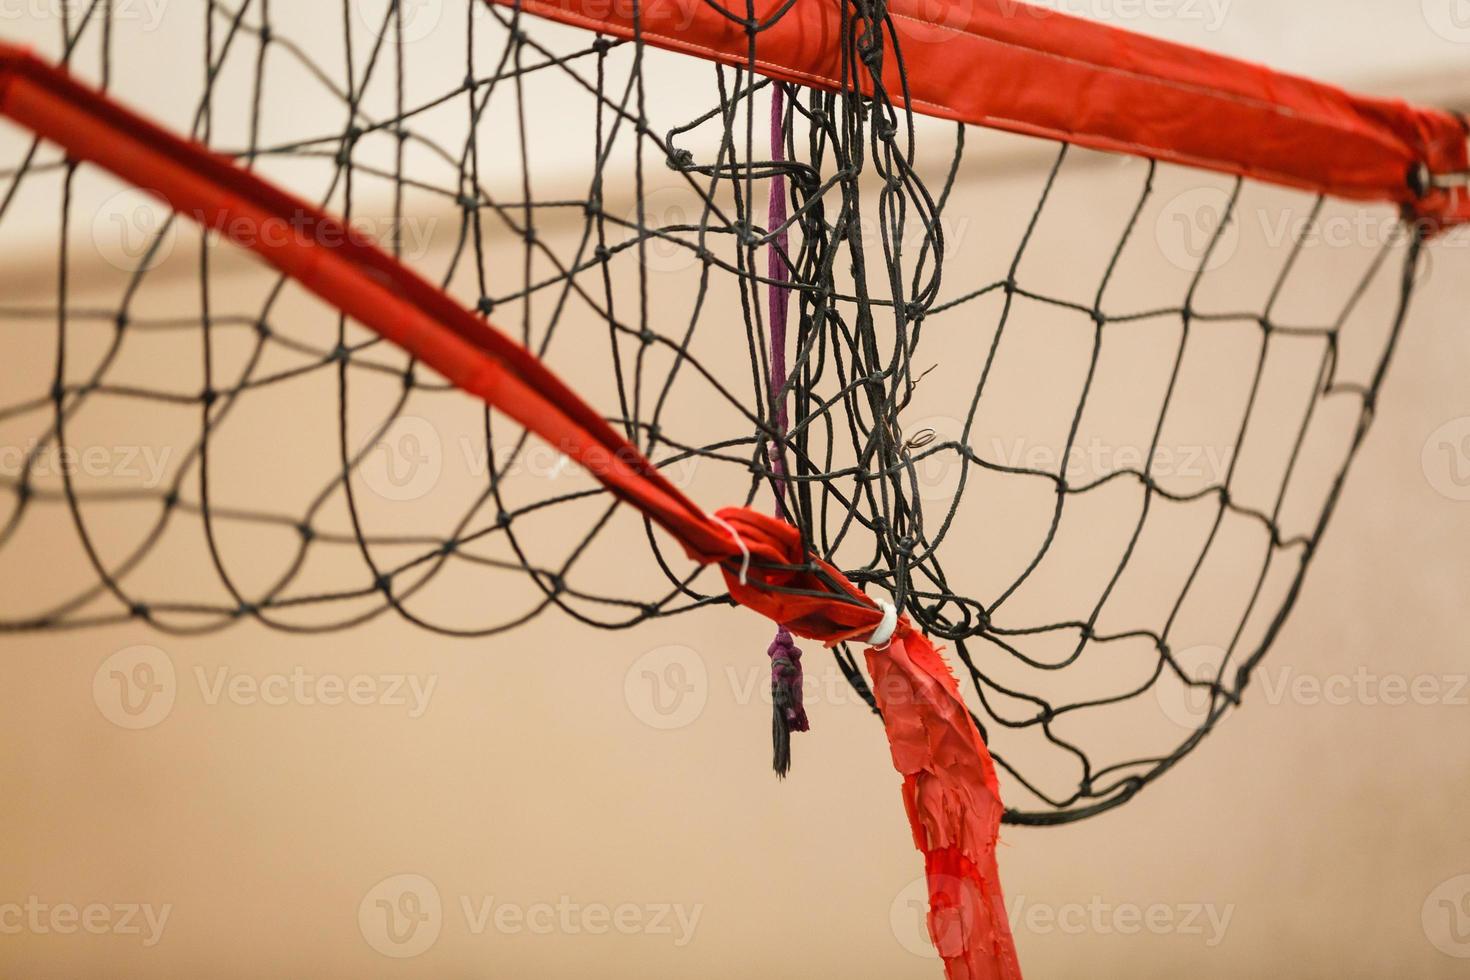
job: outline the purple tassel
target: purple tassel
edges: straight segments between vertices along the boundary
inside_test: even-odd
[[[783,627],[779,629],[768,650],[771,664],[773,714],[773,766],[778,776],[783,777],[788,773],[791,765],[790,736],[792,732],[805,732],[810,728],[803,704],[803,677],[800,652],[791,633]]]

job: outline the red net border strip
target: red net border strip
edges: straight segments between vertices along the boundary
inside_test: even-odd
[[[1147,37],[1014,0],[889,0],[887,29],[897,38],[904,78],[891,46],[883,66],[884,86],[895,105],[905,102],[921,114],[1209,170],[1347,199],[1396,204],[1432,232],[1470,221],[1470,191],[1460,184],[1470,167],[1467,120],[1450,112],[1350,94],[1341,89],[1205,51]],[[754,22],[740,21],[703,0],[641,0],[636,4],[610,4],[605,0],[486,0],[556,21],[733,66],[751,67],[768,77],[827,90],[843,88],[840,39],[844,4],[830,0],[753,0]],[[871,80],[860,70],[848,81],[871,93]]]

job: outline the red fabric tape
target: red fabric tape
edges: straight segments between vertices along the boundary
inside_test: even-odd
[[[1470,221],[1470,194],[1463,189],[1415,190],[1410,177],[1421,166],[1434,176],[1470,171],[1466,127],[1453,113],[1410,106],[1404,102],[1355,96],[1338,88],[1193,48],[1162,41],[1013,0],[890,0],[887,7],[906,71],[909,105],[918,113],[1265,181],[1342,198],[1393,203],[1437,229]],[[701,0],[642,0],[636,5],[593,0],[487,0],[561,22],[623,38],[634,37],[633,9],[640,13],[644,43],[730,65],[750,65],[751,40],[742,24]],[[843,66],[839,42],[844,5],[834,0],[799,0],[754,37],[754,69],[768,77],[827,90],[842,89]],[[891,45],[885,53],[883,84],[894,105],[905,103],[897,60]],[[751,0],[758,23],[775,14],[787,0]],[[873,86],[860,65],[845,67],[859,76],[853,86],[870,95]]]

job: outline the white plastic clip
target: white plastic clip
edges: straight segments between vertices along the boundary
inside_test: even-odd
[[[748,585],[747,579],[752,557],[749,549],[733,526],[717,516],[711,515],[711,519],[728,531],[742,553],[742,562],[739,574],[739,581],[742,586]]]
[[[1464,171],[1431,176],[1431,187],[1447,192],[1453,205],[1457,206],[1460,199],[1470,195],[1470,171]]]
[[[896,607],[891,603],[885,600],[878,600],[883,612],[883,618],[879,625],[873,632],[869,638],[868,645],[873,649],[882,651],[888,647],[895,632],[898,622],[898,613]]]
[[[1422,194],[1432,190],[1444,190],[1452,193],[1470,186],[1470,171],[1458,171],[1435,174],[1428,166],[1421,163],[1416,168],[1413,179]]]

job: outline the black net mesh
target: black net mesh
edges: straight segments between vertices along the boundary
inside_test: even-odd
[[[1234,704],[1289,611],[1367,426],[1420,263],[1422,239],[1391,214],[1192,171],[914,117],[880,84],[874,97],[783,87],[778,149],[771,146],[773,82],[473,1],[436,5],[217,3],[167,13],[187,25],[187,49],[99,1],[67,6],[44,52],[153,116],[341,216],[534,351],[703,506],[782,506],[810,547],[876,596],[890,597],[952,656],[1004,778],[1011,822],[1060,823],[1116,806],[1188,753]],[[140,619],[169,634],[199,634],[250,619],[271,629],[326,633],[392,615],[449,636],[488,637],[548,613],[611,629],[727,603],[721,584],[573,464],[230,244],[7,126],[0,240],[11,265],[1,313],[0,630],[65,630]],[[903,57],[880,0],[847,0],[842,40],[849,83]],[[772,399],[772,295],[789,289],[788,381]],[[853,650],[836,649],[844,674],[866,695]],[[309,224],[249,233],[313,236]],[[760,623],[735,641],[761,652]],[[773,191],[791,217],[771,226]]]

